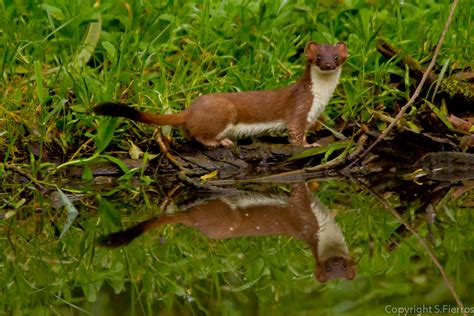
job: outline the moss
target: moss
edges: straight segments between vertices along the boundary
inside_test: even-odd
[[[456,95],[461,96],[470,102],[474,101],[474,90],[471,84],[457,80],[448,78],[442,81],[441,86],[441,90],[447,93],[451,96],[455,96]]]

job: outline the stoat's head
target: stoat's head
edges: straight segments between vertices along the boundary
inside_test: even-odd
[[[352,259],[338,256],[339,257],[332,257],[328,259],[324,260],[319,260],[316,266],[315,277],[319,282],[324,283],[331,279],[339,278],[342,279],[351,280],[355,278],[356,274],[356,265]]]
[[[348,56],[348,51],[347,46],[344,42],[340,42],[334,45],[318,44],[314,42],[309,42],[306,47],[305,53],[310,64],[316,66],[316,69],[322,72],[334,72],[344,63]]]

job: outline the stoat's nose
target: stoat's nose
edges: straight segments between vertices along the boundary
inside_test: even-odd
[[[320,68],[322,70],[333,70],[335,67],[334,63],[330,62],[323,62],[325,63],[321,63]]]

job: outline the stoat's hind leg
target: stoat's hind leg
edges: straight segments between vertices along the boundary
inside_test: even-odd
[[[198,98],[189,108],[190,113],[185,123],[185,128],[191,137],[192,137],[205,146],[214,147],[221,145],[226,146],[230,146],[233,142],[225,136],[225,134],[228,127],[234,124],[236,117],[236,113],[235,106],[225,98],[212,95],[205,95]]]

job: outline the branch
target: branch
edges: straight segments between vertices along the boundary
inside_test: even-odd
[[[401,57],[398,63],[401,69],[405,69],[405,66],[407,66],[410,72],[411,76],[418,80],[420,80],[426,72],[426,70],[419,62],[409,55],[403,54],[401,50],[397,48],[390,44],[387,40],[379,38],[376,42],[376,47],[379,52],[385,57],[389,59],[396,57]],[[437,80],[437,76],[430,72],[427,76],[427,83],[430,84]]]
[[[173,166],[175,166],[179,171],[190,173],[190,170],[186,168],[182,162],[178,161],[178,158],[173,156],[170,152],[169,149],[162,136],[161,131],[158,131],[155,136],[155,140],[158,144],[161,151]]]
[[[31,181],[34,186],[38,189],[43,189],[43,183],[39,180],[35,178],[32,174],[13,164],[7,163],[3,164],[0,164],[4,166],[5,170],[13,171],[14,172],[26,178],[30,181]]]

